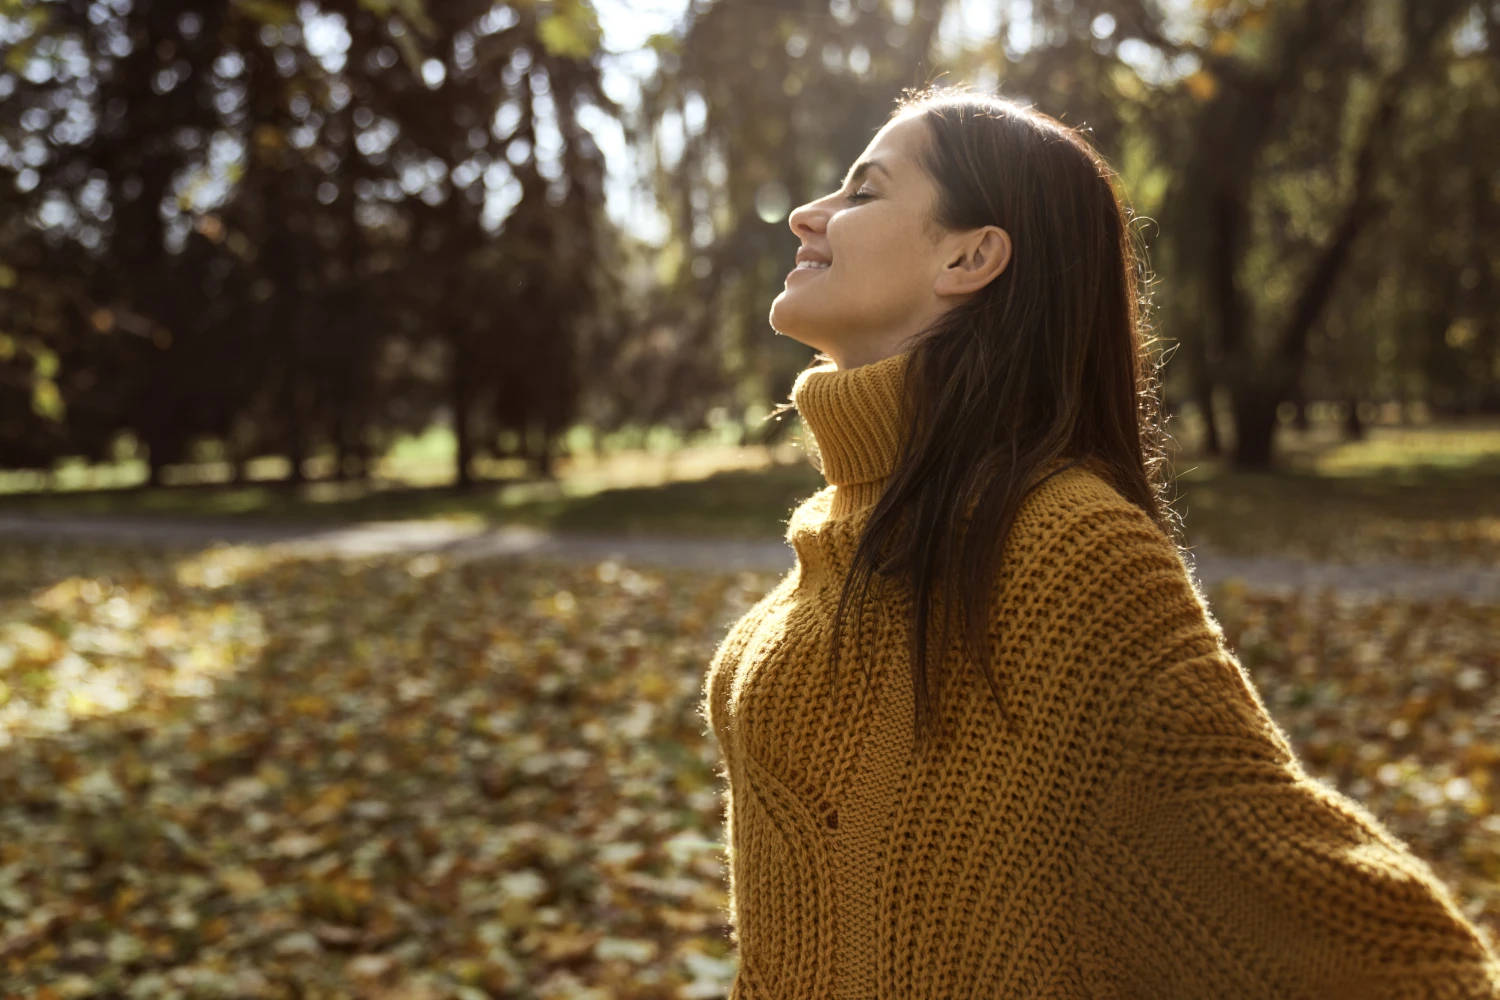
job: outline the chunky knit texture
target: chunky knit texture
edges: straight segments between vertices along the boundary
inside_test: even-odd
[[[786,577],[731,628],[708,669],[702,707],[723,754],[731,920],[740,963],[730,1000],[936,1000],[959,997],[1064,1000],[1487,998],[1500,996],[1500,964],[1487,937],[1464,918],[1443,882],[1365,808],[1308,775],[1234,656],[1169,538],[1087,466],[1066,469],[1029,495],[1006,542],[992,617],[993,662],[1015,726],[1007,731],[977,666],[961,658],[944,662],[943,739],[917,750],[906,636],[911,604],[892,587],[862,611],[863,639],[846,629],[837,690],[829,694],[831,619],[860,528],[895,463],[904,354],[852,370],[812,369],[797,379],[792,397],[815,438],[828,485],[793,512],[787,534],[798,561]]]

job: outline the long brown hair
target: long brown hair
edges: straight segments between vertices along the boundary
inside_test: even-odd
[[[912,339],[903,395],[905,438],[895,467],[866,522],[842,588],[833,628],[834,676],[845,614],[865,603],[875,576],[905,583],[914,608],[909,644],[918,738],[933,725],[943,679],[937,670],[929,677],[929,627],[940,619],[939,662],[947,649],[951,618],[960,617],[963,641],[980,666],[1005,722],[1010,723],[990,659],[989,614],[1005,541],[1020,506],[1047,466],[1085,463],[1176,540],[1177,518],[1165,496],[1165,432],[1161,425],[1159,366],[1146,339],[1149,278],[1139,235],[1115,188],[1115,174],[1080,132],[1039,111],[958,87],[904,91],[890,117],[918,113],[929,127],[920,161],[939,189],[932,223],[951,230],[997,225],[1010,234],[1014,253],[1004,273]]]

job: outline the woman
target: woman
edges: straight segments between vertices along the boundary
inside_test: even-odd
[[[797,567],[729,631],[708,672],[703,709],[724,753],[731,911],[740,964],[731,1000],[1234,998],[1471,998],[1500,996],[1500,961],[1433,872],[1360,805],[1310,778],[1263,706],[1186,571],[1164,499],[1156,374],[1142,337],[1140,260],[1108,169],[1081,136],[1041,113],[961,90],[907,94],[836,193],[798,208],[789,220],[802,245],[770,316],[774,329],[820,350],[828,362],[800,374],[792,391],[829,485],[794,511],[787,530]]]

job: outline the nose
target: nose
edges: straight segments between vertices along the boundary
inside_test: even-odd
[[[793,210],[789,216],[789,225],[794,234],[803,239],[821,234],[826,227],[827,212],[823,205],[823,199],[804,204]]]

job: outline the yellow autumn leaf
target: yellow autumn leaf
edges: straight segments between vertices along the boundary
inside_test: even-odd
[[[239,867],[222,870],[215,874],[220,885],[236,899],[247,899],[255,896],[264,891],[266,887],[263,879],[256,870],[245,867]]]

